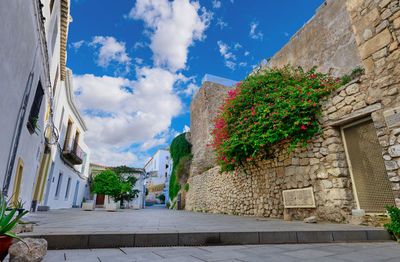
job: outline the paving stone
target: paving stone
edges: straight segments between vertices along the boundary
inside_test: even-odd
[[[284,253],[286,255],[291,256],[296,258],[307,259],[315,259],[317,258],[329,256],[334,254],[334,253],[323,251],[312,249],[304,249],[302,250],[292,251]]]

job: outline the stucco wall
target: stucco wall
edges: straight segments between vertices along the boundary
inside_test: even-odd
[[[361,66],[362,64],[353,32],[351,28],[351,22],[345,4],[346,0],[328,0],[317,9],[316,13],[290,40],[280,51],[273,56],[269,63],[269,66],[276,66],[280,67],[286,64],[299,65],[306,69],[316,66],[318,71],[324,73],[331,73],[337,76],[350,73],[354,69]]]

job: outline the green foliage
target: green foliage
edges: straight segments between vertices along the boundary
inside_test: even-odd
[[[325,100],[328,95],[341,84],[340,80],[335,80],[327,75],[316,73],[314,68],[305,73],[300,67],[296,68],[286,66],[282,68],[265,69],[261,73],[249,76],[238,84],[236,88],[228,92],[228,96],[221,107],[215,120],[215,126],[212,133],[213,141],[211,145],[217,154],[217,162],[220,166],[222,171],[230,171],[239,165],[253,161],[258,154],[267,157],[272,156],[271,147],[283,142],[287,142],[291,144],[290,150],[300,143],[304,146],[321,130],[317,118],[321,113],[321,102]]]
[[[186,133],[183,133],[174,138],[170,146],[170,151],[173,162],[173,166],[172,168],[169,186],[169,195],[171,200],[175,198],[181,188],[181,185],[179,184],[179,180],[175,174],[177,166],[182,158],[190,154],[191,146],[191,144],[187,141],[185,137]]]
[[[351,76],[352,76],[363,73],[364,71],[364,69],[359,67],[355,69],[354,69],[351,74]]]
[[[396,238],[399,243],[400,241],[400,209],[396,207],[390,206],[386,206],[386,210],[387,210],[391,219],[391,223],[386,224],[384,225],[387,230]]]
[[[347,74],[343,75],[340,79],[343,85],[345,85],[351,81],[351,76]]]
[[[166,195],[162,194],[157,197],[161,202],[165,202],[165,196]]]
[[[176,204],[176,201],[174,201],[171,207],[171,209],[174,209]]]
[[[169,202],[168,203],[167,201],[166,206],[168,209],[171,205],[171,203]]]
[[[22,239],[12,232],[11,231],[19,222],[20,219],[28,213],[28,211],[25,211],[16,216],[17,208],[13,208],[7,215],[6,213],[8,210],[9,203],[5,198],[4,194],[0,190],[0,236],[7,236],[19,239],[19,240],[23,241]]]
[[[125,166],[118,166],[111,169],[114,171],[118,178],[121,188],[120,193],[113,195],[113,197],[116,202],[121,200],[121,205],[123,200],[130,201],[137,197],[138,196],[140,191],[136,189],[133,189],[133,188],[138,180],[133,173],[137,173],[136,169]]]
[[[187,182],[184,187],[184,189],[187,193],[189,189],[189,185]]]
[[[92,192],[98,194],[114,196],[119,195],[121,192],[121,184],[116,174],[111,170],[103,170],[93,178],[92,183]]]
[[[179,162],[175,169],[175,175],[178,180],[187,180],[187,179],[189,175],[190,167],[193,156],[192,154],[189,154],[182,157]]]

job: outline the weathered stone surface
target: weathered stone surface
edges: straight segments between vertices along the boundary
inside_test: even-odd
[[[375,52],[379,50],[387,45],[392,41],[392,37],[390,31],[386,29],[380,33],[369,40],[363,44],[360,48],[360,55],[362,59],[364,59],[371,55]]]
[[[361,66],[362,64],[357,47],[356,41],[350,25],[350,19],[345,4],[346,0],[337,0],[333,1],[327,1],[327,6],[320,8],[312,19],[297,33],[292,38],[278,53],[273,56],[269,63],[270,66],[282,66],[288,64],[299,65],[306,69],[317,66],[317,70],[323,73],[331,73],[336,76],[350,73],[353,69]]]
[[[46,255],[47,251],[47,241],[44,239],[25,238],[23,243],[20,241],[11,245],[9,249],[10,258],[10,262],[39,262],[43,260]]]
[[[304,219],[304,222],[307,223],[317,223],[317,217],[315,216],[310,216],[312,217],[308,217]]]
[[[388,150],[389,153],[391,157],[399,157],[400,155],[400,145],[396,145],[394,146],[390,146]]]

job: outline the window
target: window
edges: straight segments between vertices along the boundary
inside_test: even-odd
[[[62,180],[62,178],[63,174],[61,173],[59,173],[59,175],[56,189],[55,196],[56,200],[59,196],[60,191]]]
[[[43,100],[44,92],[40,80],[39,82],[36,91],[33,103],[32,104],[31,108],[27,125],[28,131],[32,134],[34,133],[37,127],[42,100]]]
[[[68,178],[67,186],[65,194],[65,200],[67,200],[69,196],[69,193],[71,181],[71,177]]]

